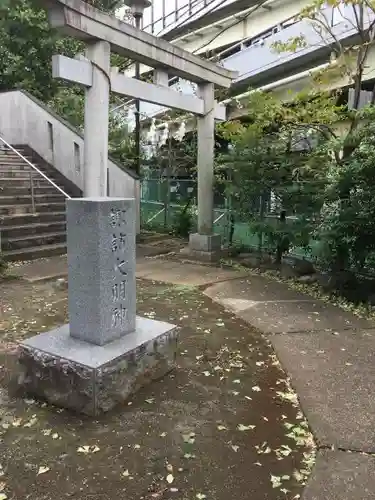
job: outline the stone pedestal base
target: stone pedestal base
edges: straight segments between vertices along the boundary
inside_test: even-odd
[[[223,257],[223,253],[221,247],[221,236],[216,234],[208,235],[203,235],[196,233],[190,235],[189,240],[189,246],[181,250],[181,253],[189,259],[206,262],[217,262]]]
[[[94,345],[71,337],[69,333],[69,325],[65,325],[55,330],[38,335],[20,344],[19,362],[22,369],[17,384],[28,393],[48,401],[53,404],[92,416],[96,416],[113,408],[127,399],[141,387],[163,376],[175,367],[177,340],[177,328],[173,325],[137,316],[136,323],[136,331],[103,346]]]
[[[194,251],[209,252],[221,251],[221,236],[217,234],[208,235],[204,235],[197,233],[193,233],[195,234],[190,234],[189,241],[189,248]]]

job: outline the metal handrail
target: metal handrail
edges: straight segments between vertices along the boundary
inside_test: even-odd
[[[189,4],[185,4],[176,10],[172,11],[166,15],[164,15],[148,24],[148,25],[144,26],[143,30],[145,31],[149,28],[151,28],[151,32],[153,35],[153,29],[156,24],[163,20],[166,21],[169,17],[173,16],[174,20],[168,26],[165,21],[163,23],[163,28],[158,34],[166,28],[175,22],[178,22],[181,17],[186,14],[189,14]],[[204,3],[204,0],[193,0],[194,3],[190,4],[190,8],[197,7],[200,3]],[[179,16],[180,11],[185,9],[185,13]],[[211,5],[209,3],[203,6],[205,7]],[[211,0],[211,4],[212,2],[215,0]],[[193,14],[191,13],[190,15],[195,15]]]
[[[0,141],[12,151],[15,153],[24,161],[35,171],[39,174],[45,179],[54,187],[68,199],[71,199],[71,196],[70,196],[47,176],[34,165],[18,151],[0,136]],[[32,179],[31,170],[30,172],[30,182],[32,201],[33,210],[35,213],[34,190]]]

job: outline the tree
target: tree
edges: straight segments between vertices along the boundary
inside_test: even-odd
[[[40,99],[47,101],[55,95],[61,84],[52,78],[51,71],[51,58],[54,53],[62,53],[69,56],[74,56],[78,49],[79,44],[73,40],[67,38],[63,39],[49,27],[45,11],[37,8],[28,0],[13,0],[9,2],[3,0],[0,4],[0,90],[22,89],[27,90]]]
[[[219,172],[227,171],[227,193],[233,198],[233,208],[243,221],[247,222],[252,233],[258,234],[260,251],[265,245],[268,250],[275,252],[278,263],[283,253],[288,250],[290,245],[308,246],[311,221],[319,212],[322,206],[320,193],[324,188],[327,170],[328,153],[322,149],[329,139],[331,125],[338,120],[341,110],[334,97],[327,93],[308,92],[299,94],[287,106],[271,93],[254,92],[250,95],[246,123],[234,122],[221,126],[221,133],[233,144],[229,152],[220,158]],[[287,222],[286,216],[296,216]],[[266,217],[270,213],[274,214],[272,218]]]
[[[352,91],[352,101],[345,114],[347,125],[345,131],[340,135],[332,133],[332,138],[326,146],[332,157],[321,225],[317,228],[317,236],[323,243],[324,264],[336,272],[341,272],[347,269],[361,270],[374,249],[373,242],[375,235],[374,229],[368,218],[371,214],[371,208],[365,201],[369,202],[375,195],[373,182],[375,163],[375,154],[371,145],[373,129],[371,123],[375,114],[372,106],[375,102],[375,84],[372,84],[370,106],[360,109],[360,100],[362,92],[368,86],[365,82],[369,56],[374,51],[375,27],[375,3],[371,0],[347,0],[343,3],[336,0],[315,0],[312,4],[301,11],[298,19],[307,19],[325,44],[331,39],[331,63],[326,70],[317,75],[316,82],[322,85],[338,77],[345,78]],[[336,9],[353,32],[354,43],[344,44],[335,33],[323,8],[327,4],[332,8]],[[286,44],[275,44],[278,50],[296,50],[308,43],[304,37],[289,40]]]
[[[23,89],[28,91],[45,102],[52,100],[61,89],[73,88],[73,92],[79,96],[82,92],[73,87],[67,87],[60,82],[52,78],[51,65],[52,55],[57,53],[72,57],[83,50],[83,43],[68,37],[63,37],[49,26],[45,10],[38,7],[36,3],[31,0],[0,0],[0,91],[16,89]],[[114,12],[116,6],[122,3],[114,0],[90,0],[92,5],[108,12]],[[122,61],[120,57],[121,61],[116,60],[116,65],[121,66]],[[65,90],[64,97],[68,96]]]
[[[314,74],[312,88],[296,96],[288,103],[279,102],[269,95],[266,100],[252,99],[250,109],[251,126],[237,131],[235,155],[243,155],[241,179],[236,185],[241,193],[247,184],[247,196],[264,185],[271,186],[280,204],[288,213],[293,212],[311,217],[310,208],[314,207],[314,212],[320,205],[319,220],[314,229],[314,237],[321,242],[320,264],[335,273],[351,270],[360,271],[374,261],[375,227],[372,223],[373,217],[372,201],[375,196],[375,151],[373,147],[375,85],[366,81],[370,56],[374,50],[375,26],[375,2],[368,0],[323,1],[315,0],[312,4],[302,10],[298,16],[298,20],[308,20],[330,54],[328,68]],[[323,8],[327,5],[338,10],[353,33],[346,45],[337,35],[330,23],[328,12]],[[308,40],[301,35],[284,43],[276,42],[273,47],[279,52],[296,51],[308,45]],[[292,154],[288,147],[289,139],[298,135],[310,146],[301,154]],[[341,79],[351,89],[352,101],[344,103],[345,92],[333,89],[332,83]],[[370,105],[361,106],[362,90],[371,90]],[[302,193],[301,184],[313,188]],[[234,162],[235,170],[240,164],[237,158]],[[249,180],[243,183],[243,175]]]

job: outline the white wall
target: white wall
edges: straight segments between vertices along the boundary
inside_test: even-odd
[[[81,136],[47,109],[21,91],[12,91],[0,94],[0,134],[9,144],[29,145],[39,156],[52,165],[68,179],[81,189],[83,188],[83,140]],[[109,160],[109,195],[113,197],[122,197],[135,198],[138,214],[138,229],[139,227],[139,180],[122,170],[113,162]],[[79,162],[77,156],[77,145],[79,149]],[[53,136],[53,148],[51,141],[51,131]]]
[[[251,38],[256,37],[276,25],[296,15],[305,7],[312,2],[308,0],[275,0],[270,4],[270,10],[262,8],[254,9],[253,7],[249,12],[255,11],[247,17],[241,22],[236,23],[236,18],[232,17],[226,22],[222,20],[198,30],[193,35],[187,34],[180,37],[172,42],[190,52],[194,52],[198,55],[204,53],[209,50],[213,50],[237,42],[246,38]],[[220,30],[220,26],[225,26],[221,29]],[[193,36],[199,34],[200,36]]]
[[[195,31],[187,30],[189,32],[173,40],[172,43],[188,51],[204,57],[206,51],[212,50],[238,42],[244,39],[255,38],[280,23],[296,15],[305,7],[311,4],[311,0],[274,0],[269,4],[272,9],[268,10],[263,8],[256,9],[252,14],[247,17],[244,15],[243,21],[239,22],[232,16],[224,20],[220,20],[210,25],[201,28]],[[134,65],[125,71],[127,76],[134,77]],[[141,64],[141,74],[150,71],[151,67]]]

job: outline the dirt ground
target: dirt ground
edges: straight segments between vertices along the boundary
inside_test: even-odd
[[[124,406],[96,421],[29,399],[16,398],[8,394],[9,381],[16,372],[16,341],[67,321],[66,291],[56,290],[49,283],[34,285],[13,281],[0,283],[0,500],[61,500],[65,499],[96,500],[130,499],[135,500],[271,500],[299,498],[314,460],[313,442],[295,396],[270,346],[260,334],[202,295],[198,289],[138,280],[138,314],[175,323],[181,327],[177,370],[167,377],[143,389]]]

